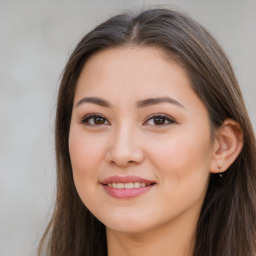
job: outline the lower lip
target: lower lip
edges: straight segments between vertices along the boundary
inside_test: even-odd
[[[118,189],[111,187],[110,187],[107,185],[103,185],[104,188],[107,193],[113,197],[117,198],[121,198],[123,199],[136,197],[140,195],[145,193],[151,189],[154,185],[150,185],[145,187],[130,189]]]

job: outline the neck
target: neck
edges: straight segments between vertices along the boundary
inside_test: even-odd
[[[139,256],[143,255],[152,256],[158,255],[165,256],[192,256],[193,252],[194,244],[194,240],[196,227],[195,222],[191,224],[192,222],[188,223],[183,221],[184,222],[164,225],[156,229],[139,233],[133,234],[128,234],[121,232],[115,231],[107,228],[108,256]]]

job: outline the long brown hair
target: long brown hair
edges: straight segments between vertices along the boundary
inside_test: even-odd
[[[219,127],[226,118],[231,118],[240,124],[244,137],[244,147],[235,161],[222,177],[211,174],[208,188],[197,226],[194,251],[194,256],[255,256],[256,249],[256,146],[254,133],[236,78],[228,60],[216,40],[199,24],[185,15],[169,9],[150,9],[137,14],[123,14],[115,16],[98,26],[84,37],[77,46],[71,56],[64,70],[58,96],[55,134],[57,169],[57,193],[54,213],[42,239],[38,251],[40,255],[45,248],[48,255],[53,256],[93,256],[102,256],[107,255],[107,248],[105,227],[89,211],[79,198],[74,184],[68,146],[69,131],[74,95],[78,78],[86,60],[92,55],[107,48],[130,44],[138,45],[146,47],[150,46],[162,48],[168,56],[179,63],[189,75],[193,89],[205,105],[208,111],[213,131]]]

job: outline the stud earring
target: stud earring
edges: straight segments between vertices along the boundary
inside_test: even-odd
[[[217,168],[219,172],[222,168],[222,166],[218,164],[217,167]],[[220,173],[219,176],[221,179],[223,177],[222,173]]]

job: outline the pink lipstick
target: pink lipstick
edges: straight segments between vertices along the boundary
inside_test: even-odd
[[[103,180],[101,183],[108,194],[116,198],[132,198],[140,195],[150,190],[156,183],[155,181],[149,180],[136,176],[112,176]]]

